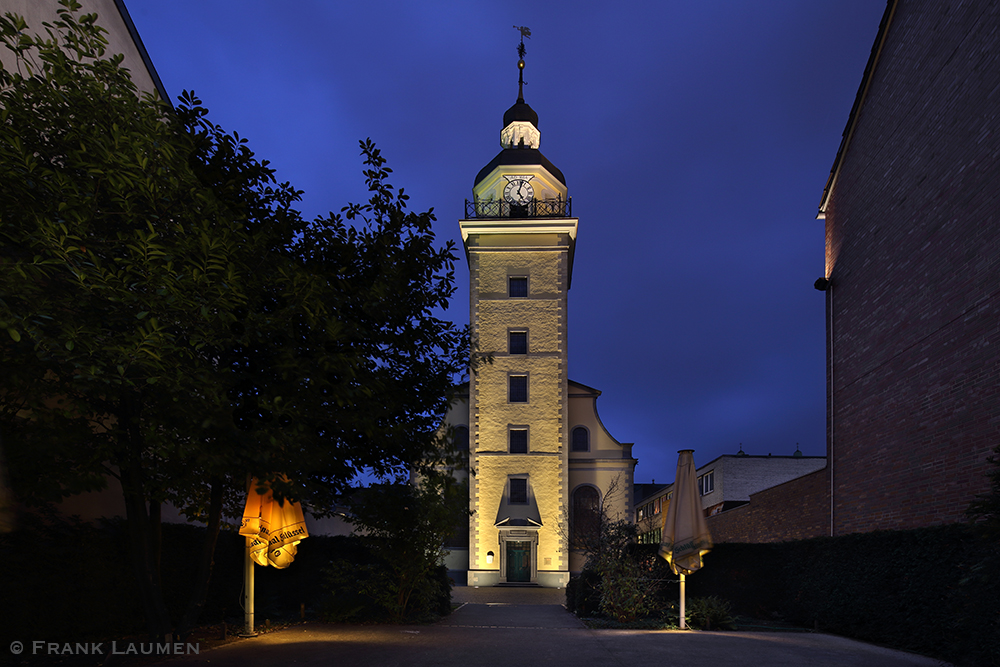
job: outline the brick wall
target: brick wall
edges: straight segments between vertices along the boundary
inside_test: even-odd
[[[829,479],[827,470],[823,469],[751,495],[749,504],[709,517],[707,523],[715,543],[732,542],[777,542],[829,535]]]
[[[832,326],[832,412],[830,421],[836,534],[960,522],[973,495],[987,491],[986,458],[1000,441],[1000,168],[1000,1],[899,0],[865,101],[857,114],[855,135],[848,146],[826,211],[827,257],[832,289],[827,292],[828,326]]]

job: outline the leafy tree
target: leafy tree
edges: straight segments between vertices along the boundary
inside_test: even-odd
[[[197,98],[185,92],[176,110],[151,96],[140,96],[118,56],[105,57],[106,40],[94,14],[80,15],[75,0],[60,0],[63,7],[43,38],[29,35],[24,20],[9,14],[0,19],[0,38],[17,59],[14,70],[0,70],[0,329],[5,372],[0,379],[0,421],[13,491],[24,504],[41,504],[105,486],[109,476],[119,481],[126,503],[132,563],[151,634],[163,637],[174,628],[164,605],[159,574],[159,507],[169,501],[208,525],[198,584],[179,630],[193,625],[207,590],[215,544],[225,507],[236,516],[249,474],[272,484],[278,496],[302,500],[321,516],[361,469],[398,478],[414,460],[433,465],[435,430],[447,404],[447,389],[468,358],[463,333],[433,315],[453,293],[453,247],[435,248],[431,213],[407,213],[405,195],[385,182],[390,171],[372,142],[361,142],[371,200],[307,224],[292,206],[301,195],[253,155],[245,140],[211,123]]]
[[[610,481],[600,502],[591,508],[577,507],[570,536],[571,547],[587,555],[584,571],[598,576],[584,576],[579,594],[589,597],[588,587],[596,580],[599,597],[599,607],[602,613],[618,622],[632,622],[645,616],[655,609],[658,583],[651,574],[656,564],[655,559],[649,552],[637,548],[638,527],[629,520],[610,516],[610,509],[625,492],[623,476],[618,476]],[[580,608],[586,608],[586,604],[580,604]]]
[[[344,594],[344,589],[357,590],[366,596],[394,622],[422,620],[441,612],[439,600],[451,600],[446,581],[436,575],[446,553],[444,545],[453,530],[458,516],[468,517],[468,487],[448,474],[428,472],[421,476],[420,484],[391,484],[375,485],[355,492],[350,502],[352,523],[355,527],[356,537],[372,556],[366,563],[334,563],[328,574],[335,595]]]
[[[632,622],[644,617],[657,607],[656,595],[660,583],[651,575],[657,563],[654,556],[647,550],[637,549],[637,527],[627,520],[607,521],[601,524],[601,550],[590,555],[586,567],[600,575],[600,608],[603,614],[619,622]]]

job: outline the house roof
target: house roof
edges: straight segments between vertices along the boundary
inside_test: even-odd
[[[666,488],[672,484],[637,483],[633,485],[634,500],[634,504],[638,505],[646,499],[653,496],[660,491]]]
[[[136,48],[139,53],[147,71],[159,95],[163,101],[172,106],[172,101],[163,84],[158,74],[126,7],[124,0],[115,0],[115,4]]]
[[[860,111],[868,92],[873,74],[876,67],[884,45],[887,33],[899,0],[887,0],[887,6],[882,18],[853,106],[848,119],[836,157],[822,195],[817,219],[824,219],[828,202],[839,175],[843,160],[852,139]]]
[[[541,166],[564,185],[566,184],[565,178],[560,170],[551,163],[538,149],[522,147],[504,148],[493,160],[480,170],[475,179],[474,186],[483,180],[499,166]]]
[[[569,379],[568,384],[578,389],[582,390],[586,393],[594,395],[595,398],[600,396],[603,393],[597,389]]]

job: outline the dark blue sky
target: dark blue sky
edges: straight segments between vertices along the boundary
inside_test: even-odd
[[[739,449],[756,454],[825,454],[825,392],[824,297],[811,286],[823,272],[823,224],[814,217],[885,6],[884,0],[571,2],[521,3],[423,0],[419,2],[128,0],[129,11],[170,95],[192,88],[203,99],[213,121],[239,134],[286,179],[305,192],[301,208],[310,217],[366,199],[357,141],[369,136],[380,146],[415,211],[435,208],[439,239],[460,242],[457,223],[477,172],[498,153],[502,114],[517,98],[517,25],[529,26],[525,98],[540,116],[541,150],[565,175],[580,229],[570,299],[570,378],[604,391],[598,406],[604,424],[619,441],[635,443],[636,482],[672,481],[679,448],[694,448],[697,465]],[[447,316],[468,323],[468,273],[462,257],[457,274],[459,289]]]

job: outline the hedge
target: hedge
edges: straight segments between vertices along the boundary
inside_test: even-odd
[[[6,647],[12,640],[67,642],[98,641],[146,633],[141,604],[135,594],[125,523],[117,520],[96,525],[52,518],[24,524],[12,533],[0,534],[0,562],[5,566],[4,580],[0,587],[0,609],[4,609],[4,623],[0,625],[0,646]],[[312,536],[300,543],[296,561],[285,570],[255,567],[255,610],[257,622],[298,619],[304,604],[307,618],[322,619],[330,594],[322,573],[330,562],[343,558],[365,561],[371,557],[361,551],[353,538]],[[229,623],[232,630],[239,630],[243,623],[242,601],[244,538],[229,530],[220,532],[208,597],[199,624]],[[166,604],[175,622],[180,619],[195,581],[194,555],[202,542],[204,529],[193,525],[163,524],[161,570]],[[433,602],[435,609],[446,614],[450,609],[450,590],[443,570],[429,574],[436,582],[445,581],[444,590]],[[379,620],[376,613],[365,620]]]
[[[959,665],[1000,665],[1000,545],[983,540],[969,525],[958,524],[903,531],[884,531],[781,543],[759,544],[718,544],[705,558],[703,569],[687,578],[687,598],[717,596],[732,603],[736,613],[754,618],[779,619],[803,628],[814,629],[947,660]],[[583,613],[592,609],[597,583],[591,574],[586,586],[576,580],[567,592],[567,605]],[[666,584],[661,590],[664,605],[676,599],[677,586]],[[677,578],[663,573],[665,563],[653,576]],[[637,545],[637,549],[656,549],[657,545]]]

